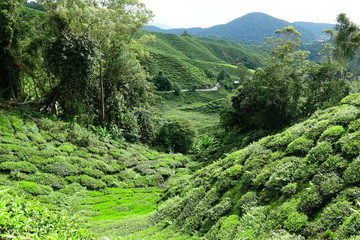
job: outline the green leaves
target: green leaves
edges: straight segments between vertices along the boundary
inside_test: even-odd
[[[62,213],[48,210],[40,205],[17,196],[8,190],[0,189],[0,207],[1,211],[0,218],[0,238],[3,239],[66,239],[96,239],[85,230],[79,228],[74,218],[67,217]]]

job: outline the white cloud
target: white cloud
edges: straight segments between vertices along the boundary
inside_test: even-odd
[[[358,14],[358,0],[344,0],[340,1],[318,0],[303,0],[299,1],[287,0],[225,0],[218,1],[208,0],[139,0],[145,3],[148,8],[152,10],[155,14],[154,22],[159,22],[174,27],[207,27],[219,24],[224,24],[232,20],[251,12],[262,12],[270,15],[290,22],[297,21],[322,22],[331,23],[335,23],[336,17],[339,13],[343,12],[347,14],[350,19],[360,25],[360,14]]]

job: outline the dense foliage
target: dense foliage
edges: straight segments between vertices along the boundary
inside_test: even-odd
[[[359,140],[360,94],[355,94],[344,98],[339,106],[316,112],[307,120],[293,126],[278,134],[266,137],[196,172],[193,176],[174,182],[166,192],[163,203],[153,217],[159,223],[190,235],[195,239],[202,237],[206,239],[316,239],[323,238],[346,239],[356,239],[359,233],[359,190],[358,185],[359,177],[357,172],[359,160],[360,144]]]
[[[153,17],[152,13],[138,0],[39,0],[35,3],[10,0],[2,0],[0,6],[0,184],[6,187],[0,193],[0,239],[92,239],[88,232],[79,228],[76,222],[60,213],[59,209],[72,215],[82,214],[79,224],[107,238],[148,239],[355,239],[360,232],[359,207],[360,94],[345,96],[356,89],[352,84],[353,76],[345,70],[347,61],[355,57],[360,45],[360,29],[341,13],[334,31],[329,31],[335,46],[325,43],[322,62],[308,61],[307,52],[300,50],[300,33],[290,26],[276,31],[277,37],[267,38],[268,58],[262,68],[250,70],[261,66],[260,47],[241,45],[235,42],[193,37],[186,33],[181,36],[136,31]],[[223,129],[215,126],[228,91],[239,85],[231,98],[231,103],[221,116],[226,130],[237,130],[228,135],[227,141],[242,140],[226,146],[211,134],[212,130],[224,133]],[[277,134],[253,141],[288,124],[294,119],[299,123]],[[150,150],[148,146],[130,143],[138,140],[166,153]],[[149,109],[160,97],[167,103]],[[181,154],[199,154],[193,158]],[[192,159],[201,159],[203,167]],[[53,114],[45,116],[40,111]],[[301,122],[300,117],[309,118]]]
[[[83,229],[76,223],[76,219],[65,215],[64,213],[52,211],[47,209],[38,203],[27,200],[23,197],[19,197],[7,190],[2,189],[0,192],[0,207],[1,211],[0,218],[0,238],[5,239],[54,239],[97,239],[87,231]]]
[[[277,129],[285,125],[290,121],[300,117],[307,116],[317,109],[327,107],[333,105],[343,97],[349,94],[350,90],[357,91],[352,86],[355,79],[351,74],[345,71],[345,66],[341,58],[333,56],[332,49],[329,44],[324,44],[324,56],[321,63],[317,63],[307,60],[308,53],[298,49],[300,45],[300,38],[301,34],[292,27],[287,27],[276,32],[278,38],[268,38],[267,43],[271,51],[265,67],[257,69],[252,78],[247,78],[244,82],[236,91],[231,99],[231,107],[223,113],[222,118],[223,125],[228,128],[236,128],[243,131],[255,129]],[[337,35],[341,33],[340,29]]]
[[[163,148],[164,151],[169,152],[173,152],[188,153],[192,146],[193,146],[195,134],[195,130],[193,128],[190,123],[184,120],[171,119],[164,123],[159,130],[156,137],[156,141],[159,146]]]
[[[127,116],[133,116],[134,112],[129,106],[135,107],[141,110],[150,102],[153,96],[152,84],[146,81],[146,72],[139,64],[134,52],[141,52],[141,46],[132,41],[133,34],[152,17],[152,13],[141,3],[137,1],[120,1],[112,0],[99,2],[95,1],[38,1],[35,6],[41,6],[40,10],[23,6],[21,1],[6,0],[1,2],[1,25],[2,39],[0,45],[1,62],[0,95],[2,99],[18,102],[23,100],[30,101],[39,109],[72,119],[76,118],[80,123],[106,126],[109,130],[115,125],[124,132],[142,132],[137,126],[135,116],[131,120],[126,120]],[[129,128],[129,122],[134,120],[135,124]]]

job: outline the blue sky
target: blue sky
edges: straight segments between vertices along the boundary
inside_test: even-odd
[[[330,0],[245,0],[157,0],[139,0],[146,4],[147,8],[151,9],[155,14],[154,22],[165,24],[175,28],[186,27],[209,27],[214,25],[223,24],[251,12],[262,12],[270,15],[290,22],[299,21],[330,23],[335,23],[336,17],[340,12],[345,12],[352,21],[360,25],[360,4],[359,0],[342,0],[340,1]]]

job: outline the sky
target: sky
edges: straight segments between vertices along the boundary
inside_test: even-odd
[[[152,22],[164,24],[174,28],[207,27],[227,23],[248,13],[255,12],[262,12],[277,18],[291,22],[297,21],[301,21],[323,23],[335,23],[337,15],[342,12],[347,14],[350,20],[360,25],[360,4],[359,0],[343,0],[339,1],[331,0],[140,0],[156,15]]]

